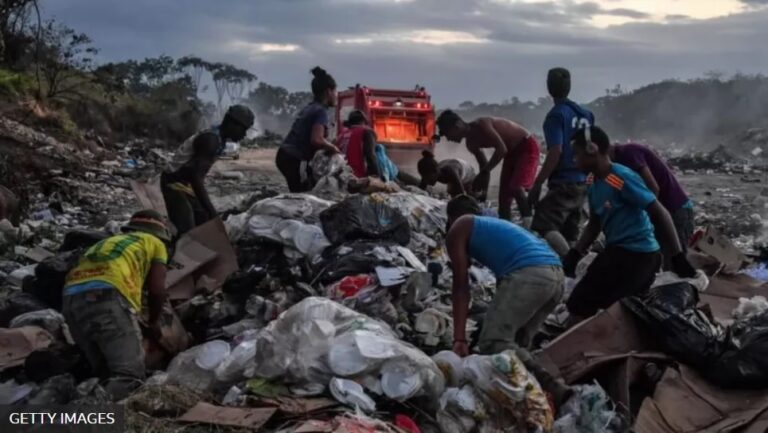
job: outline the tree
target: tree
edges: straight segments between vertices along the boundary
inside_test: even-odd
[[[204,72],[210,69],[210,63],[196,56],[186,56],[178,59],[177,64],[180,68],[186,71],[187,75],[189,75],[196,92],[199,90],[200,83]]]
[[[466,110],[470,110],[474,108],[475,106],[474,102],[468,100],[459,104],[459,109]]]
[[[72,29],[51,19],[43,27],[41,31],[42,40],[40,57],[38,60],[41,73],[45,80],[47,88],[45,95],[49,98],[70,98],[74,96],[80,96],[79,87],[85,80],[85,74],[93,69],[93,56],[97,54],[98,50],[92,46],[92,40],[85,34],[76,32]],[[42,87],[39,92],[42,96]]]
[[[0,57],[8,64],[13,64],[22,57],[28,47],[34,42],[34,38],[27,31],[30,26],[32,11],[36,9],[37,4],[36,0],[0,0]]]

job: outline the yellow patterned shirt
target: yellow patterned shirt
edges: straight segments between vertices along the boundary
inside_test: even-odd
[[[66,295],[88,290],[97,286],[103,287],[107,285],[115,288],[125,297],[136,313],[141,311],[143,286],[146,278],[153,263],[167,264],[168,258],[167,250],[163,242],[151,234],[140,232],[134,232],[112,236],[103,240],[89,248],[82,256],[77,266],[70,271],[66,278],[65,289]]]

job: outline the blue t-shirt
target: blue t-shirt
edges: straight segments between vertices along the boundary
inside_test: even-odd
[[[617,163],[613,163],[609,175],[602,179],[590,175],[588,179],[588,200],[591,213],[599,217],[606,240],[606,246],[618,246],[634,252],[654,252],[659,250],[659,245],[654,235],[654,228],[645,209],[656,200],[654,194],[648,189],[640,176],[629,168]]]
[[[515,271],[526,267],[550,265],[561,266],[560,259],[549,247],[545,242],[526,230],[510,222],[496,218],[481,216],[474,216],[473,229],[469,243],[469,255],[493,271],[497,278],[501,278]]]
[[[594,126],[594,117],[593,113],[570,100],[566,99],[556,103],[547,115],[543,127],[546,143],[548,149],[555,146],[561,146],[562,150],[558,166],[549,178],[550,183],[572,184],[585,182],[586,176],[575,165],[573,151],[571,145],[571,138],[576,131],[587,126]]]
[[[325,135],[327,138],[328,132],[329,118],[326,106],[318,102],[313,102],[301,110],[293,124],[281,147],[285,151],[291,155],[302,160],[307,161],[311,160],[314,154],[314,150],[311,144],[311,138],[312,130],[315,125],[322,125],[325,129]]]

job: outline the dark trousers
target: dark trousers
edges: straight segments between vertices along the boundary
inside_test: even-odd
[[[661,254],[657,252],[644,253],[631,251],[617,246],[609,246],[599,254],[589,266],[584,277],[576,286],[566,304],[569,311],[573,316],[588,317],[594,315],[598,310],[605,309],[617,301],[627,296],[638,295],[647,291],[655,280],[655,275],[661,264]]]
[[[302,182],[301,170],[302,160],[292,155],[281,148],[277,151],[276,160],[276,166],[285,178],[290,192],[295,193],[300,193],[309,191],[312,188],[309,181]]]
[[[184,192],[173,189],[169,187],[170,181],[167,179],[165,173],[161,177],[161,190],[165,201],[169,219],[177,229],[177,237],[208,221],[211,217],[196,197]]]
[[[694,213],[692,207],[684,207],[670,212],[677,234],[683,252],[687,252],[688,245],[693,235],[694,227]],[[657,240],[660,244],[663,256],[663,270],[671,270],[671,247],[660,234],[657,229],[655,233]]]
[[[543,236],[552,231],[560,232],[568,242],[573,242],[578,239],[582,217],[583,205],[586,198],[586,192],[587,188],[585,184],[554,184],[550,183],[548,192],[535,208],[531,229]]]
[[[88,360],[96,375],[105,381],[105,388],[117,400],[124,398],[134,389],[140,386],[145,376],[144,353],[142,343],[142,336],[136,316],[131,312],[128,302],[115,288],[90,291],[63,297],[62,312],[66,320],[73,338]]]

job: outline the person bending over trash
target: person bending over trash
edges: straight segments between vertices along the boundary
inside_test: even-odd
[[[587,180],[588,188],[587,192],[590,214],[589,222],[574,248],[570,249],[563,260],[563,265],[566,275],[573,276],[576,266],[602,231],[605,235],[606,249],[598,254],[587,270],[582,280],[578,282],[566,303],[569,313],[574,317],[573,321],[591,316],[600,310],[627,296],[642,294],[651,286],[661,263],[660,249],[654,234],[654,224],[665,242],[671,245],[672,270],[682,278],[695,277],[695,271],[688,261],[680,246],[671,217],[644,183],[639,175],[624,165],[612,162],[610,155],[610,142],[606,133],[600,128],[592,126],[576,131],[572,142],[577,166],[585,173],[591,173]]]
[[[496,218],[479,216],[481,210],[479,204],[469,196],[461,195],[452,199],[447,205],[448,227],[446,246],[453,272],[452,297],[454,328],[454,352],[461,357],[469,355],[469,345],[466,333],[466,324],[470,300],[470,293],[468,273],[472,258],[494,271],[497,281],[496,294],[485,316],[479,338],[478,349],[482,354],[496,354],[508,349],[515,350],[519,358],[541,383],[543,388],[550,393],[560,402],[570,390],[553,378],[541,367],[535,363],[527,350],[536,332],[561,299],[564,288],[564,276],[559,257],[549,248],[547,244],[525,229],[510,222]]]
[[[586,177],[575,165],[570,141],[574,132],[580,128],[593,125],[595,119],[592,113],[574,102],[568,99],[571,87],[571,79],[569,71],[563,68],[554,68],[549,71],[547,79],[547,88],[554,101],[554,106],[546,116],[543,126],[547,150],[545,161],[528,195],[529,201],[535,212],[531,228],[545,238],[559,255],[563,256],[578,238],[586,190],[585,182]],[[539,201],[541,190],[546,181],[548,186],[547,194]]]
[[[349,114],[348,119],[345,123],[345,128],[338,138],[337,143],[340,150],[346,157],[348,165],[352,168],[353,173],[357,178],[376,177],[385,182],[392,182],[397,181],[402,184],[415,186],[419,183],[414,177],[400,170],[389,158],[384,147],[377,143],[377,137],[375,131],[370,128],[366,115],[361,110],[354,110]]]
[[[428,186],[433,186],[438,182],[447,185],[447,192],[452,197],[463,194],[473,196],[473,183],[476,176],[474,168],[468,163],[461,159],[446,159],[438,162],[432,152],[428,151],[422,151],[422,157],[417,164],[417,169],[421,177],[420,188],[426,190]]]
[[[145,377],[145,362],[142,341],[142,336],[137,317],[142,311],[142,294],[145,289],[148,294],[149,329],[159,329],[158,323],[166,297],[165,288],[166,266],[168,255],[165,243],[171,241],[170,234],[160,214],[152,210],[143,210],[134,214],[127,225],[122,229],[124,233],[113,236],[101,241],[90,248],[83,254],[77,266],[67,274],[63,291],[63,313],[75,342],[84,353],[96,374],[106,381],[105,388],[118,401],[138,386]]]
[[[611,160],[628,167],[638,173],[648,187],[662,205],[671,215],[682,251],[686,252],[694,230],[694,219],[693,204],[685,192],[668,165],[649,147],[633,143],[617,144],[611,146],[610,154]],[[663,267],[666,271],[671,269],[672,246],[667,243],[660,232],[656,230],[656,238],[660,243],[663,256]]]
[[[213,165],[224,150],[227,141],[240,142],[246,135],[247,131],[254,124],[254,115],[250,109],[241,105],[233,105],[227,110],[220,125],[198,133],[186,140],[179,148],[161,176],[161,187],[169,218],[177,230],[177,235],[181,235],[215,217],[217,213],[210,199],[204,184],[204,180]]]
[[[336,153],[340,150],[327,139],[330,122],[328,115],[328,108],[335,106],[337,100],[336,83],[333,77],[320,67],[314,67],[311,72],[314,77],[311,83],[312,92],[314,96],[314,100],[300,111],[289,132],[285,138],[276,155],[276,166],[285,178],[290,192],[306,192],[312,189],[312,184],[309,163],[318,149]],[[306,164],[307,167],[302,174],[302,164]]]
[[[464,121],[454,111],[446,110],[441,113],[437,120],[439,134],[454,142],[459,142],[465,138],[467,149],[478,159],[479,171],[473,183],[473,190],[476,195],[484,200],[487,195],[490,179],[490,173],[499,163],[503,161],[499,184],[499,216],[506,220],[511,220],[511,205],[514,198],[523,219],[523,227],[530,228],[532,213],[525,191],[532,186],[538,166],[540,149],[536,138],[522,126],[506,119],[483,117],[468,123]],[[493,148],[494,152],[489,162],[483,152],[482,148]]]

